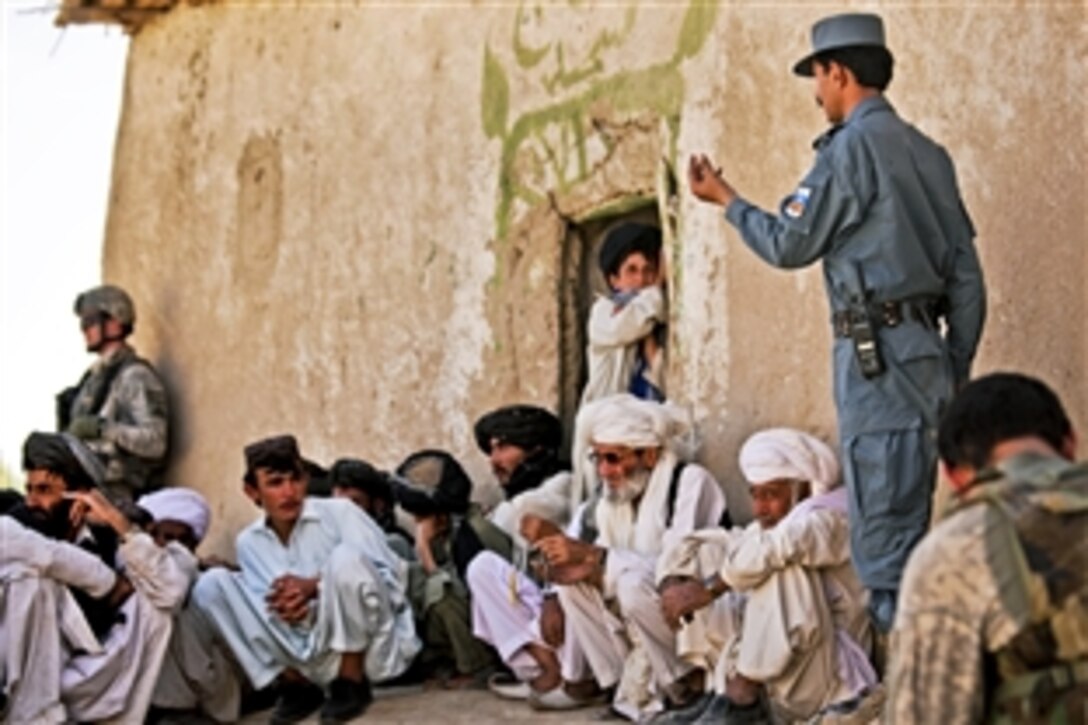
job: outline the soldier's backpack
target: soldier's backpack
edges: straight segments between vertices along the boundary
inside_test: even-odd
[[[1029,613],[1027,626],[989,660],[988,669],[996,672],[997,688],[988,706],[988,720],[997,723],[1082,723],[1088,710],[1088,464],[1073,466],[1061,461],[1049,466],[1041,459],[1038,475],[1029,480],[1004,479],[973,487],[963,505],[984,504],[1009,525],[988,527],[993,539],[987,543],[992,566],[1009,566],[1019,574],[1000,596],[1008,611]]]
[[[123,371],[132,365],[141,364],[155,372],[155,368],[145,359],[134,354],[127,354],[119,357],[105,372],[102,383],[96,390],[90,409],[91,414],[97,414],[103,407],[115,381]],[[76,385],[62,390],[56,397],[56,418],[58,431],[65,431],[71,422],[71,410],[77,396],[84,385],[92,374],[88,369]]]

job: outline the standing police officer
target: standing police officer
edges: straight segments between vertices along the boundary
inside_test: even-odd
[[[153,367],[126,343],[135,323],[135,308],[129,295],[120,287],[105,285],[86,290],[76,298],[74,310],[78,316],[88,351],[96,353],[98,358],[76,386],[61,392],[57,397],[58,430],[68,432],[81,439],[102,461],[106,468],[104,487],[112,498],[132,500],[141,493],[159,486],[168,448],[168,410],[165,386]]]
[[[961,200],[952,162],[944,149],[900,119],[882,93],[892,78],[893,57],[886,47],[882,19],[872,14],[844,14],[821,19],[812,29],[813,52],[793,66],[796,74],[814,78],[816,98],[832,127],[815,142],[816,163],[794,192],[783,200],[777,215],[767,213],[740,197],[705,155],[691,158],[688,181],[696,198],[725,206],[725,218],[738,229],[745,244],[770,265],[796,269],[822,259],[834,330],[834,385],[845,474],[850,497],[852,556],[862,581],[871,592],[870,613],[880,630],[891,629],[900,577],[908,555],[927,529],[936,470],[935,428],[940,411],[955,389],[967,381],[985,318],[985,290],[974,243],[974,229]]]

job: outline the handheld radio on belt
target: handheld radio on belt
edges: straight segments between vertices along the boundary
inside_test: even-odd
[[[880,349],[874,324],[870,316],[870,310],[866,296],[863,276],[859,265],[855,265],[856,284],[849,297],[849,331],[855,355],[862,375],[867,379],[873,379],[884,373],[886,368]]]

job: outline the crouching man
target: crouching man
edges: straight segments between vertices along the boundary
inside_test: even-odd
[[[24,445],[23,466],[27,473],[27,499],[0,520],[0,684],[8,700],[7,723],[85,721],[140,722],[144,719],[171,634],[173,612],[180,606],[198,567],[195,557],[178,544],[160,547],[101,494],[104,469],[87,447],[70,434],[32,433]]]
[[[238,534],[236,546],[240,572],[217,569],[206,572],[196,584],[191,597],[229,647],[255,688],[261,689],[278,680],[281,694],[272,718],[272,723],[298,722],[320,707],[322,721],[343,722],[361,714],[372,700],[370,681],[391,678],[403,672],[420,648],[405,595],[407,566],[388,546],[384,531],[358,507],[346,500],[306,498],[307,479],[296,442],[291,435],[261,440],[245,448],[246,470],[244,482],[245,492],[265,514]]]
[[[583,407],[575,427],[585,436],[603,492],[575,513],[575,537],[549,531],[540,536],[527,535],[546,560],[549,579],[555,584],[564,621],[563,628],[578,643],[600,688],[616,687],[612,708],[629,719],[639,719],[660,709],[666,696],[671,703],[686,703],[703,692],[703,673],[677,657],[675,635],[665,622],[655,585],[655,569],[660,552],[693,531],[718,525],[726,508],[721,487],[704,467],[681,461],[681,444],[690,429],[678,408],[625,395],[607,397]],[[552,705],[542,698],[544,708]]]
[[[471,560],[465,575],[472,597],[473,634],[494,646],[515,677],[498,673],[489,680],[489,688],[500,696],[515,699],[529,699],[533,691],[541,695],[561,685],[561,667],[557,645],[562,636],[550,637],[551,644],[540,634],[538,621],[547,595],[528,563],[528,543],[521,535],[519,527],[527,514],[551,523],[558,529],[569,524],[571,474],[558,455],[562,440],[562,423],[553,413],[533,405],[516,404],[494,409],[477,420],[474,430],[477,443],[488,459],[506,499],[490,513],[490,520],[513,541],[513,557],[508,560],[495,551],[482,551]],[[573,664],[567,670],[584,669]]]
[[[177,613],[169,645],[152,698],[152,720],[167,721],[203,721],[200,715],[205,714],[217,722],[233,722],[238,720],[241,709],[242,693],[238,668],[214,635],[214,629],[203,613],[188,601]],[[194,555],[208,528],[210,520],[210,509],[202,494],[189,488],[170,487],[139,497],[137,507],[152,518],[145,528],[159,546],[180,545]],[[206,561],[201,561],[202,568],[208,565]]]
[[[683,658],[714,672],[715,693],[668,717],[671,723],[770,722],[764,699],[786,720],[804,720],[819,715],[852,711],[877,681],[868,657],[870,634],[863,590],[850,561],[846,490],[840,485],[840,468],[834,452],[813,436],[790,429],[771,429],[752,435],[740,450],[740,469],[750,485],[756,521],[744,528],[696,532],[668,550],[657,569],[666,621],[679,630],[678,651]]]

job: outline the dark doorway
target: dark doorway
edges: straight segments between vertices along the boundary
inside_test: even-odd
[[[564,436],[564,450],[569,452],[574,423],[583,389],[587,379],[586,344],[586,328],[590,309],[597,296],[609,292],[597,264],[598,248],[605,235],[614,225],[624,222],[638,222],[655,226],[661,226],[656,197],[635,200],[623,213],[594,215],[582,222],[570,223],[563,241],[559,287],[560,314],[559,355],[559,394],[558,413],[563,424]]]

